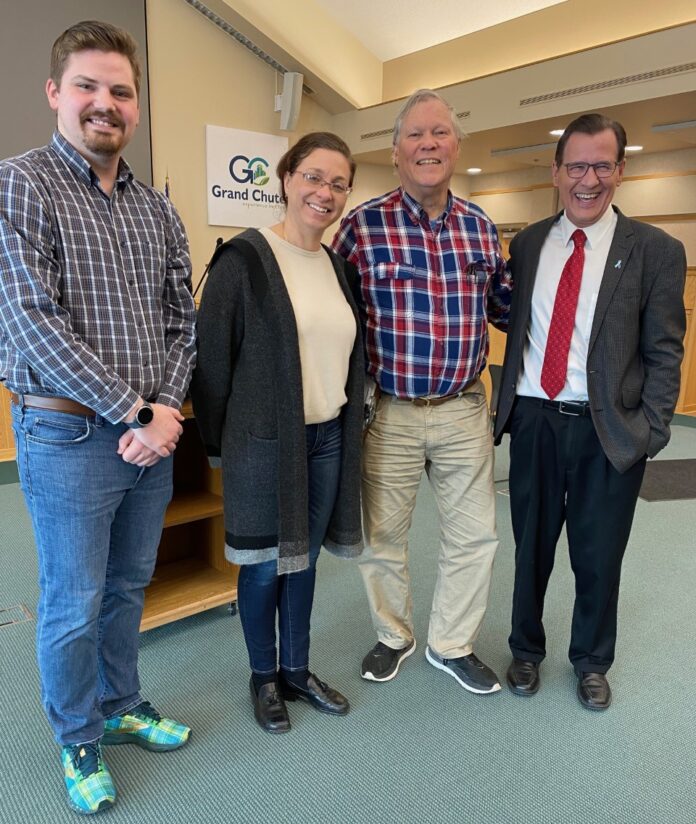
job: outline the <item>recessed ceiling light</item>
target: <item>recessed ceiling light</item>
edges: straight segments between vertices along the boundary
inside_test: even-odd
[[[468,174],[474,175],[482,173],[482,169],[478,167],[471,167],[466,170]]]
[[[627,146],[625,147],[625,151],[630,152],[638,152],[643,150],[643,146],[641,145],[630,145],[632,146]]]
[[[564,129],[554,129],[549,132],[549,134],[553,136],[558,137],[562,136],[564,132]]]

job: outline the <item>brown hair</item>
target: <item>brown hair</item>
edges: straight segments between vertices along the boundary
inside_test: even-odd
[[[624,158],[627,139],[625,130],[619,122],[598,113],[592,113],[579,116],[566,127],[558,142],[554,159],[557,167],[561,167],[565,147],[572,133],[579,133],[594,135],[606,130],[611,130],[616,137],[618,149],[617,162],[621,162]]]
[[[337,152],[343,155],[349,163],[350,175],[348,185],[352,186],[356,168],[356,163],[347,144],[335,134],[327,132],[312,132],[304,136],[282,156],[276,168],[276,172],[280,180],[282,201],[287,205],[287,199],[284,182],[284,178],[287,173],[293,174],[301,162],[315,150],[324,149]]]
[[[124,56],[128,59],[132,68],[136,94],[140,95],[141,68],[137,53],[137,43],[128,32],[109,23],[98,21],[82,21],[70,27],[57,38],[52,47],[51,58],[50,77],[59,88],[69,57],[75,53],[88,50],[96,50],[104,52],[115,52]]]

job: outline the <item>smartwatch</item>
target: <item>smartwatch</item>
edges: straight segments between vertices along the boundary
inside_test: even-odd
[[[135,414],[134,420],[127,424],[128,427],[132,429],[139,429],[144,427],[151,423],[154,417],[154,412],[151,405],[146,400],[139,408]]]

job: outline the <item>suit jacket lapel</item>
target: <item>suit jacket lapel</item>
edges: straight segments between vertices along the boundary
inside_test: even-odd
[[[529,324],[533,291],[537,275],[541,250],[552,225],[560,218],[560,214],[543,221],[531,228],[524,248],[520,249],[519,274],[514,272],[514,283],[513,300],[516,304],[515,309],[516,316],[524,320],[521,326],[524,330],[525,336]]]
[[[595,309],[590,340],[587,354],[592,351],[613,296],[615,290],[628,265],[631,251],[635,241],[631,222],[615,206],[618,216],[617,223],[605,266]]]

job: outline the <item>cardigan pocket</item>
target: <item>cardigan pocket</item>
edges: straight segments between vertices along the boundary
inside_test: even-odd
[[[271,496],[274,503],[277,498],[278,456],[278,438],[266,438],[258,437],[249,431],[247,445],[247,476],[246,480],[249,488],[254,490],[254,494],[259,497]]]

